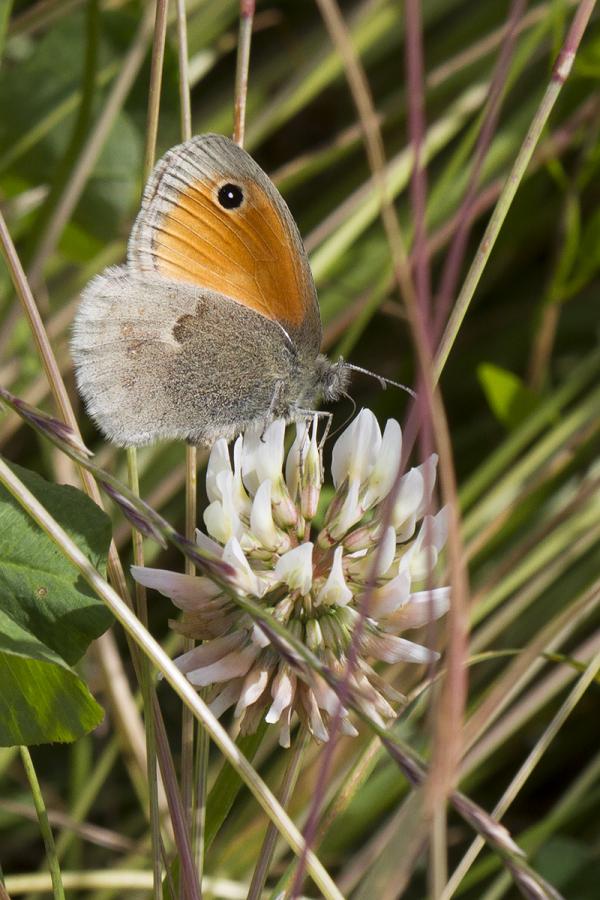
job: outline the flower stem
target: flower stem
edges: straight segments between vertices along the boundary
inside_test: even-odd
[[[194,750],[195,720],[189,708],[183,704],[181,723],[181,792],[199,883],[202,884],[204,849],[203,843],[204,821],[204,802],[198,810],[195,797],[204,795],[207,770],[208,743],[199,732],[195,759]],[[178,0],[176,4],[181,137],[183,141],[190,140],[192,133],[187,26],[185,0]],[[189,541],[194,542],[197,515],[197,448],[186,444],[185,453],[186,486],[185,491],[185,536]],[[194,575],[197,569],[192,560],[185,558],[185,574]],[[186,638],[183,643],[183,653],[193,648],[194,641]],[[182,879],[180,887],[181,896],[185,896],[185,885]]]
[[[192,808],[193,814],[191,825],[191,839],[194,858],[199,880],[202,884],[204,857],[206,846],[206,813],[208,790],[209,734],[198,721],[196,729],[196,738],[195,755],[192,772],[193,778]],[[196,726],[196,721],[188,707],[184,705],[184,714],[191,716],[192,726]]]
[[[429,258],[427,252],[427,237],[426,214],[428,183],[425,158],[423,150],[426,130],[424,80],[424,59],[421,3],[417,0],[405,0],[405,19],[406,35],[405,46],[407,87],[408,125],[410,141],[413,157],[410,186],[411,215],[414,222],[413,253],[415,290],[424,323],[429,332],[431,312],[431,276]]]
[[[490,148],[500,114],[503,97],[508,90],[510,65],[526,5],[526,0],[512,0],[506,23],[506,29],[490,84],[487,98],[481,119],[473,155],[473,161],[466,189],[457,214],[457,226],[443,265],[438,292],[434,305],[435,313],[432,332],[435,344],[438,340],[449,311],[458,281],[467,246],[473,219],[472,215],[483,166]]]
[[[145,719],[146,753],[146,769],[148,782],[149,806],[153,868],[153,897],[158,900],[162,897],[161,837],[160,828],[160,812],[158,796],[158,776],[156,758],[156,733],[153,698],[154,691],[151,679],[151,673],[147,658],[142,654],[139,659],[140,685],[142,693]],[[128,477],[130,489],[139,497],[139,480],[136,448],[127,448]],[[148,624],[146,589],[136,581],[135,588],[136,614],[146,628]],[[133,558],[136,565],[144,566],[143,538],[139,531],[132,529]]]
[[[271,822],[266,831],[263,843],[247,896],[247,900],[260,900],[268,875],[269,870],[273,857],[279,830]],[[287,807],[295,787],[300,772],[305,751],[309,741],[309,732],[303,728],[296,737],[296,745],[287,766],[282,783],[278,799],[283,808]]]
[[[64,900],[64,892],[60,868],[53,835],[50,826],[44,801],[31,756],[27,747],[21,745],[19,749],[24,768],[30,787],[34,804],[38,818],[41,833],[43,838],[51,876],[54,896],[55,900]]]
[[[180,100],[180,126],[182,141],[188,141],[192,135],[191,107],[187,29],[187,22],[185,0],[176,0],[178,59],[179,92]]]
[[[255,0],[240,0],[240,17],[237,60],[235,81],[234,126],[233,139],[238,145],[243,146],[245,134],[245,119],[250,51],[255,4]]]
[[[148,782],[153,874],[153,900],[162,900],[161,832],[160,828],[155,709],[155,695],[149,663],[146,655],[140,658],[140,682],[144,704],[146,743],[146,766]],[[145,182],[153,168],[157,139],[168,5],[167,0],[156,0],[149,89],[143,177]],[[129,487],[139,497],[139,481],[137,451],[135,447],[127,448],[127,459]],[[136,581],[135,590],[137,616],[144,626],[148,625],[146,589]],[[132,532],[133,554],[135,565],[144,566],[143,535],[134,528]]]
[[[154,25],[151,64],[149,87],[143,176],[145,182],[150,174],[154,165],[158,128],[162,79],[167,21],[168,0],[156,0],[156,7]]]

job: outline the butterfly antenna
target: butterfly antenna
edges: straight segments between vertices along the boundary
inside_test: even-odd
[[[405,385],[392,380],[359,366],[345,362],[344,366],[350,369],[372,377],[378,380],[383,390],[385,390],[388,384],[403,390],[416,399],[416,394],[412,389]]]
[[[333,432],[328,435],[328,438],[331,439],[336,436],[339,432],[345,428],[347,424],[351,421],[355,414],[357,407],[357,405],[353,397],[344,391],[342,391],[340,395],[349,400],[352,405],[352,409],[351,413],[347,417]]]

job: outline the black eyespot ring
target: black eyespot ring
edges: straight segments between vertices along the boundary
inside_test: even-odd
[[[237,208],[242,204],[244,197],[242,189],[237,185],[231,183],[227,183],[220,188],[218,192],[218,200],[221,206],[226,209],[233,209]]]

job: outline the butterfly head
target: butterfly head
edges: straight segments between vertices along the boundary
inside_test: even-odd
[[[343,396],[349,383],[351,374],[351,370],[347,363],[340,357],[339,361],[331,362],[325,355],[319,355],[315,362],[316,385],[315,386],[317,395],[326,401],[334,401]]]

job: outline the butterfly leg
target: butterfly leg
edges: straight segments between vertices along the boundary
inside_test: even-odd
[[[319,450],[321,451],[328,436],[331,428],[333,417],[333,412],[318,410],[311,410],[297,409],[297,419],[306,419],[308,421],[317,417],[326,419],[326,423],[323,435],[319,443]]]
[[[318,418],[322,418],[326,419],[326,425],[321,439],[318,445],[319,458],[320,462],[321,478],[323,480],[324,467],[323,460],[323,448],[330,431],[333,419],[333,413],[326,411],[303,410],[301,408],[298,412],[298,418],[302,418],[306,417],[307,427],[310,419],[313,419],[313,427],[317,428],[317,422]]]
[[[324,472],[323,451],[324,445],[331,429],[333,418],[333,413],[329,412],[324,412],[320,414],[326,418],[326,422],[323,434],[318,446],[320,460],[321,476],[322,482],[324,479]]]
[[[319,450],[321,454],[325,443],[329,435],[331,428],[333,420],[333,413],[329,412],[323,412],[319,414],[326,418],[326,422],[323,434],[321,440],[319,444]]]
[[[261,443],[265,443],[265,432],[269,425],[277,418],[276,411],[281,401],[285,388],[285,382],[281,380],[276,383],[263,429],[260,436]]]
[[[304,478],[304,463],[305,453],[304,455],[305,440],[309,438],[310,421],[304,418],[303,423],[305,430],[299,445],[298,468],[300,475],[300,481],[302,482]]]

